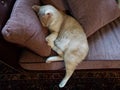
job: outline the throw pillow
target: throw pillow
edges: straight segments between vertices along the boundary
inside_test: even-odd
[[[120,16],[120,11],[115,0],[91,0],[93,1],[89,0],[67,0],[67,2],[69,9],[74,17],[80,22],[83,27],[88,37],[89,36],[91,35],[105,25],[109,23],[114,20]]]
[[[40,0],[17,0],[14,7],[13,8],[12,13],[8,21],[2,31],[2,33],[4,37],[7,41],[21,45],[28,48],[38,54],[42,56],[49,56],[51,52],[51,48],[48,46],[46,41],[45,40],[46,35],[48,35],[48,33],[47,29],[43,28],[37,16],[33,10],[32,11],[32,6],[36,4],[40,4],[39,1]]]

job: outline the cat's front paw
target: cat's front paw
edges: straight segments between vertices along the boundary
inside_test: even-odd
[[[47,37],[44,39],[48,42],[50,42],[50,38],[48,37]]]
[[[51,63],[51,61],[47,60],[46,59],[46,63]]]
[[[51,62],[51,57],[49,57],[46,59],[46,63],[51,63],[52,61]]]
[[[48,46],[50,46],[52,49],[54,46],[54,42],[49,39],[51,38],[47,37],[46,39]]]

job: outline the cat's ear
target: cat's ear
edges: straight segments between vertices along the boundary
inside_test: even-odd
[[[38,5],[33,5],[32,8],[36,13],[38,13],[40,8],[40,6]]]

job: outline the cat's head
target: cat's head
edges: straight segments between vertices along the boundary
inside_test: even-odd
[[[32,7],[33,9],[38,15],[41,22],[44,27],[48,27],[53,21],[54,23],[54,20],[58,19],[60,14],[60,13],[54,6],[50,5],[39,6],[37,5],[33,5]]]

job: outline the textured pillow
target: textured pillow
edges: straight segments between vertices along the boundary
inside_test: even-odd
[[[83,27],[87,35],[88,36],[92,35],[92,34],[105,25],[116,19],[116,18],[120,16],[120,10],[118,8],[115,0],[67,0],[68,6],[71,11],[72,15],[80,22]]]
[[[37,17],[37,16],[33,10],[32,11],[32,6],[36,4],[40,4],[39,1],[40,0],[17,0],[14,7],[11,15],[10,18],[3,29],[2,32],[3,35],[6,40],[13,43],[16,43],[23,46],[28,48],[40,55],[43,56],[48,56],[50,54],[51,50],[51,49],[47,44],[45,40],[46,35],[48,34],[47,29],[43,28],[40,23],[38,18]]]

